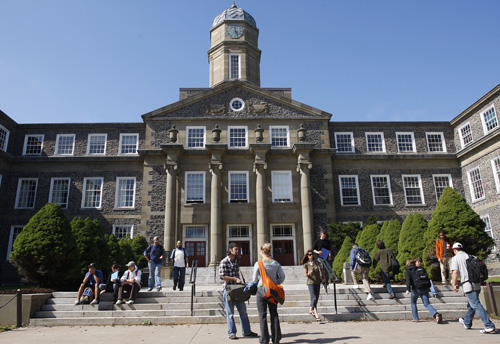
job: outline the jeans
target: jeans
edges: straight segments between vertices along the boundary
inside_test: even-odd
[[[159,288],[161,287],[161,268],[162,264],[160,263],[155,263],[152,261],[148,263],[149,270],[149,274],[148,285],[149,289],[152,289],[156,282],[156,287]]]
[[[491,321],[487,313],[480,302],[479,298],[480,290],[472,291],[465,294],[467,298],[468,302],[468,308],[464,318],[464,324],[467,328],[471,328],[474,315],[477,312],[480,318],[484,324],[487,329],[493,328],[494,330],[495,326]]]
[[[271,324],[271,332],[272,340],[273,344],[278,344],[281,339],[281,332],[279,319],[277,310],[278,306],[277,305],[267,301],[264,297],[264,288],[259,288],[256,296],[257,304],[260,326],[260,344],[269,344],[269,333],[267,323],[267,308],[269,308]]]
[[[386,286],[386,288],[389,294],[392,295],[394,294],[392,287],[390,283],[390,277],[388,272],[386,272],[382,271],[382,274],[383,280]]]
[[[185,276],[186,268],[184,267],[178,267],[174,266],[173,272],[174,286],[178,286],[179,289],[182,290],[184,286],[185,282]]]
[[[419,320],[418,314],[417,307],[416,303],[419,297],[422,299],[423,304],[427,309],[433,317],[434,317],[436,313],[438,313],[434,307],[429,303],[429,295],[427,290],[425,289],[413,289],[412,287],[411,294],[411,306],[413,318],[413,320]]]
[[[432,295],[437,295],[437,292],[434,285],[432,280],[430,278],[430,284],[431,284],[430,288]]]
[[[307,284],[308,287],[310,295],[310,306],[312,309],[316,309],[319,298],[321,284]]]
[[[250,334],[251,330],[246,307],[245,302],[239,302],[233,303],[228,301],[227,296],[227,292],[228,291],[224,290],[223,297],[227,319],[228,337],[232,335],[236,335],[237,331],[234,319],[234,305],[237,309],[240,317],[241,327],[242,325],[242,331],[243,335]]]

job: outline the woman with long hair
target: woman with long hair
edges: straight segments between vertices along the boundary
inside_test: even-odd
[[[309,313],[313,315],[317,321],[321,321],[321,320],[317,312],[317,303],[318,303],[321,284],[325,282],[325,273],[318,261],[316,259],[312,250],[307,250],[301,262],[304,268],[307,281],[306,283],[308,287],[310,295],[310,309]]]

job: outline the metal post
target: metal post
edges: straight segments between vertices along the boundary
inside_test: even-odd
[[[22,325],[22,294],[20,289],[18,289],[16,293],[17,301],[17,327],[21,327]]]
[[[336,288],[336,284],[335,279],[333,283],[334,285],[334,300],[335,310],[335,314],[338,314],[337,305],[337,297]]]

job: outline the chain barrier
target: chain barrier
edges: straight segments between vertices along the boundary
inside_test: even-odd
[[[17,297],[17,294],[13,294],[15,295],[11,298],[13,299],[11,299],[3,305],[1,307],[0,305],[0,309],[1,309],[6,306]]]

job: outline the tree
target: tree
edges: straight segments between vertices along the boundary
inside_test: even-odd
[[[390,248],[395,256],[397,256],[398,250],[398,246],[399,236],[401,228],[401,223],[396,219],[384,222],[380,231],[377,237],[373,248],[369,254],[373,257],[378,250],[376,243],[378,240],[382,240],[384,243],[386,248]],[[381,268],[379,263],[374,270],[370,272],[370,278],[377,280],[381,280]]]
[[[77,244],[81,259],[80,262],[80,273],[85,274],[88,269],[88,265],[91,263],[96,263],[99,269],[101,267],[98,263],[100,255],[99,249],[95,241],[93,228],[91,228],[89,221],[84,221],[79,217],[75,217],[71,222],[71,226],[73,235]]]
[[[340,250],[333,261],[332,268],[335,272],[340,278],[344,278],[343,273],[343,265],[344,263],[349,261],[350,253],[351,250],[354,243],[352,239],[350,237],[346,237],[342,245]]]
[[[484,260],[489,255],[494,244],[493,240],[484,230],[485,224],[480,218],[478,214],[467,204],[466,200],[451,187],[447,187],[443,192],[437,204],[436,208],[428,225],[428,229],[424,237],[426,245],[423,255],[423,259],[428,270],[434,278],[439,275],[439,266],[435,250],[435,241],[440,230],[445,230],[449,238],[456,242],[460,242],[467,253],[475,255]]]
[[[119,242],[120,249],[125,263],[124,264],[128,263],[130,261],[135,261],[136,257],[131,247],[131,239],[129,238],[122,238]]]
[[[400,263],[401,267],[401,272],[394,277],[396,281],[405,281],[405,269],[407,260],[421,257],[425,246],[424,235],[427,229],[427,221],[420,213],[415,213],[407,216],[403,222],[401,231],[399,237],[398,252],[397,259]]]
[[[362,229],[358,222],[350,222],[346,224],[341,223],[333,224],[328,224],[328,237],[331,243],[332,251],[332,255],[334,258],[341,248],[344,241],[346,237],[350,237],[354,242],[357,235]]]
[[[356,239],[357,243],[358,243],[359,247],[366,249],[369,252],[374,248],[376,243],[377,237],[378,236],[380,232],[379,225],[375,223],[367,226],[359,233]]]
[[[35,282],[42,287],[60,288],[76,282],[80,277],[80,254],[68,220],[58,205],[49,202],[33,216],[14,242],[9,261],[15,266],[26,281]]]
[[[135,256],[135,261],[139,269],[142,269],[148,266],[148,264],[147,260],[144,256],[144,252],[148,246],[148,242],[144,236],[138,235],[131,240],[130,243],[131,248]]]
[[[108,246],[109,252],[109,261],[111,265],[116,263],[121,265],[124,266],[128,261],[126,262],[121,250],[121,248],[118,241],[114,235],[112,234],[107,235],[106,233],[105,237]]]

